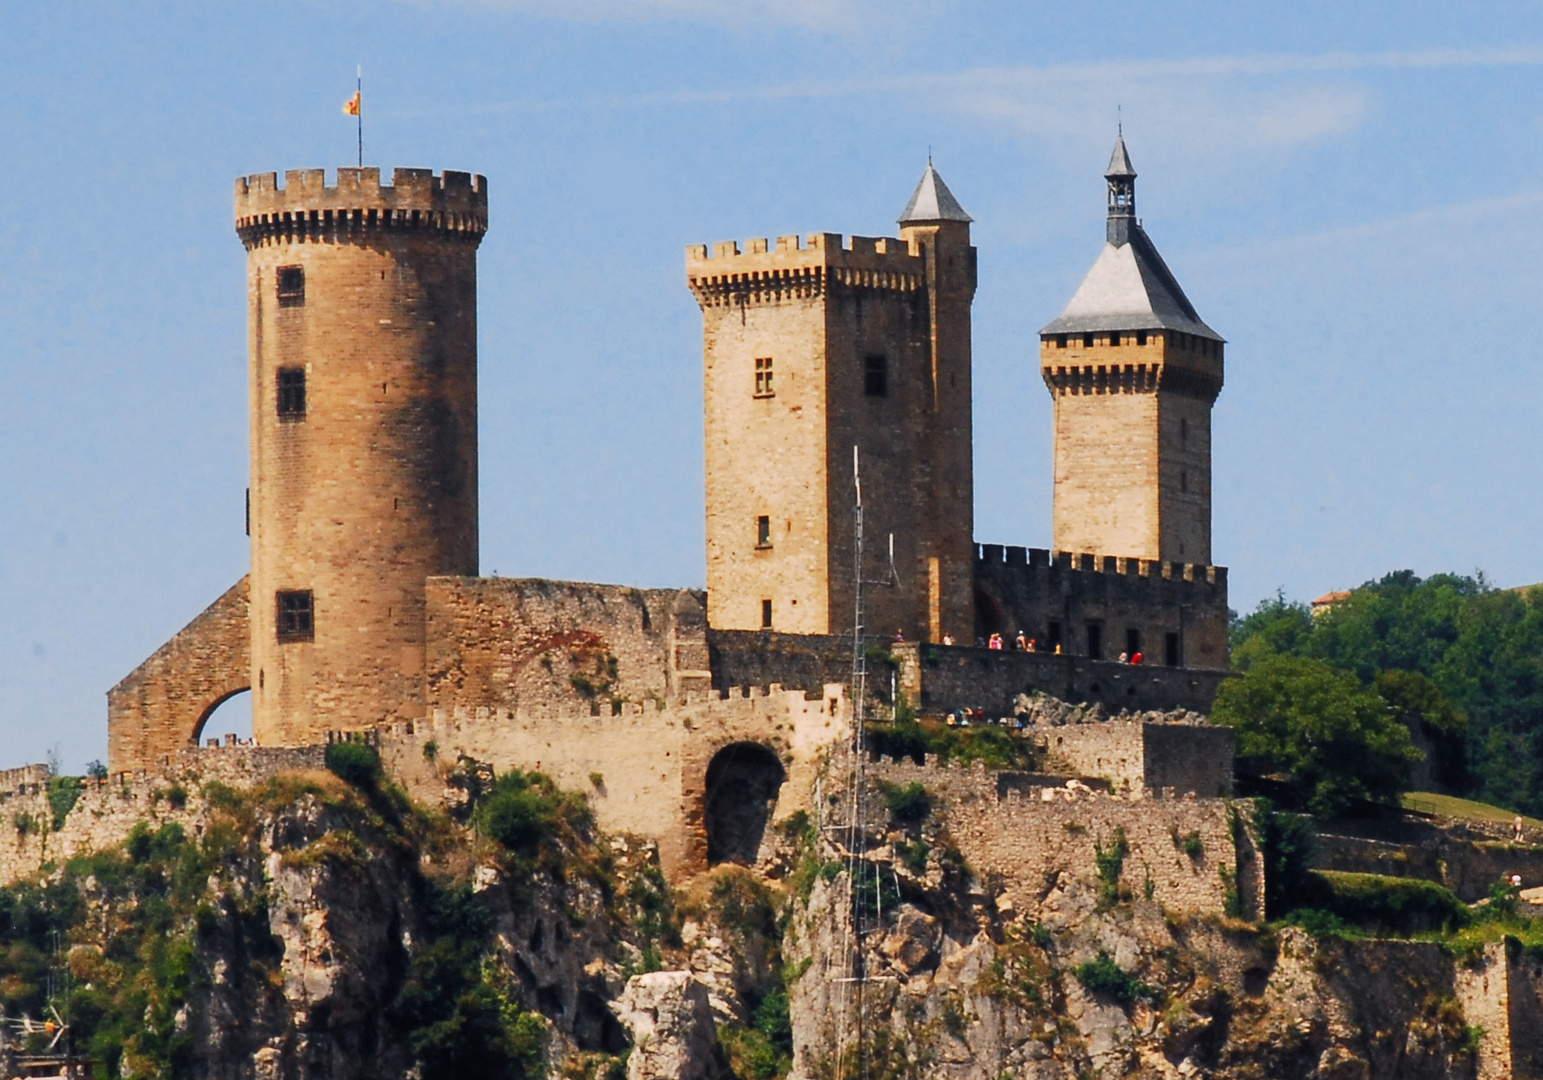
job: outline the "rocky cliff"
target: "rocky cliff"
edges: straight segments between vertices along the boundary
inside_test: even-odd
[[[65,1041],[104,1077],[316,1078],[415,1077],[743,1080],[932,1077],[1457,1077],[1530,1075],[1513,1030],[1533,962],[1514,949],[1330,936],[1166,907],[1110,836],[1089,836],[1090,867],[1045,871],[1032,889],[971,867],[944,799],[873,795],[874,821],[862,844],[841,828],[844,791],[827,775],[810,806],[770,831],[755,868],[723,866],[669,886],[651,844],[596,832],[585,802],[534,775],[493,773],[468,761],[445,766],[445,810],[414,805],[371,770],[284,775],[248,791],[206,784],[180,820],[142,824],[120,848],[77,857],[0,891],[0,995],[10,1016],[44,1017],[52,1004],[69,1023]],[[10,1057],[44,1049],[37,1034],[12,1045]],[[1176,833],[1170,854],[1182,866],[1194,859]]]

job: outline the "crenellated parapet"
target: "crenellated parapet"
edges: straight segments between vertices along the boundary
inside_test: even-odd
[[[275,172],[260,173],[235,180],[235,217],[237,233],[248,250],[269,242],[335,242],[379,230],[430,230],[477,245],[488,228],[487,180],[480,175],[448,170],[438,175],[427,169],[395,168],[390,185],[382,184],[378,167],[338,169],[336,187],[326,187],[324,169],[287,170],[282,188]]]
[[[1227,580],[1227,567],[1087,553],[1081,553],[995,544],[979,544],[975,561],[980,568],[1004,567],[1009,573],[1016,567],[1029,574],[1041,573],[1045,575],[1076,574],[1108,575],[1151,582],[1182,582],[1198,586],[1219,587],[1225,595]]]
[[[975,570],[981,636],[1000,632],[1010,648],[1020,632],[1040,650],[1107,662],[1140,652],[1147,666],[1218,671],[1228,668],[1227,638],[1228,612],[1226,567],[1202,564],[986,544],[977,547]],[[1200,709],[1208,712],[1209,697]],[[1183,705],[1197,707],[1192,699]]]
[[[770,304],[821,297],[831,290],[911,294],[925,289],[925,261],[912,242],[894,238],[850,237],[850,246],[844,246],[842,233],[813,233],[803,245],[798,235],[778,237],[774,250],[765,238],[752,239],[743,253],[737,240],[717,243],[710,257],[707,244],[687,247],[687,282],[703,309],[727,305]]]

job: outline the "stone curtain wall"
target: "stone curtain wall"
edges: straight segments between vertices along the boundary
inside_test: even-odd
[[[47,785],[52,776],[52,768],[46,764],[33,764],[0,771],[0,798],[14,794],[28,794],[30,789],[39,789]]]
[[[112,689],[108,691],[109,769],[115,773],[159,767],[180,749],[196,743],[203,723],[215,706],[233,694],[250,688],[251,680],[248,578],[244,577]]]
[[[707,768],[716,752],[734,743],[753,742],[774,751],[789,774],[777,798],[774,821],[807,806],[824,748],[848,737],[850,720],[843,688],[832,684],[816,699],[777,687],[730,690],[728,697],[693,695],[681,705],[660,709],[651,701],[624,705],[618,715],[482,708],[437,715],[431,720],[382,728],[378,745],[387,769],[421,799],[438,801],[445,797],[444,773],[463,755],[491,765],[499,773],[515,768],[545,772],[563,789],[588,793],[599,826],[607,832],[638,834],[658,841],[663,868],[673,877],[706,868],[706,838],[703,820]]]
[[[1223,567],[1057,551],[987,544],[978,547],[975,575],[980,636],[996,631],[1010,637],[1021,631],[1047,645],[1050,621],[1060,622],[1065,652],[1087,656],[1087,624],[1101,624],[1103,657],[1112,660],[1126,649],[1127,629],[1137,629],[1147,665],[1165,664],[1165,634],[1178,633],[1182,639],[1181,664],[1189,668],[1223,670],[1228,667],[1227,570]]]
[[[907,642],[890,647],[900,665],[900,685],[924,714],[937,715],[959,708],[982,708],[997,715],[1010,715],[1017,694],[1039,691],[1069,702],[1099,703],[1109,712],[1185,709],[1208,714],[1226,672],[1094,661],[1082,657]]]
[[[1007,787],[1000,796],[997,775],[982,768],[959,768],[882,762],[869,767],[869,776],[892,784],[922,783],[942,804],[937,813],[980,885],[996,881],[1015,910],[1035,918],[1048,891],[1065,874],[1090,891],[1099,886],[1094,844],[1111,845],[1118,829],[1123,829],[1129,849],[1119,880],[1135,897],[1143,897],[1148,879],[1152,885],[1152,899],[1167,909],[1219,916],[1225,914],[1228,884],[1223,874],[1236,877],[1245,908],[1255,907],[1263,889],[1261,861],[1245,857],[1240,868],[1229,802],[1224,800],[1128,798],[1094,791],[1076,791],[1061,787]],[[1181,839],[1193,832],[1198,838],[1204,853],[1194,858],[1181,849]],[[1243,917],[1258,917],[1247,909]]]
[[[40,873],[46,864],[60,864],[78,855],[119,846],[137,823],[144,821],[153,829],[175,820],[195,833],[201,826],[204,808],[201,793],[204,784],[215,780],[234,786],[246,787],[283,772],[324,768],[324,746],[285,749],[249,747],[181,748],[172,755],[170,764],[160,769],[119,774],[102,781],[89,781],[59,830],[53,830],[53,815],[45,787],[31,786],[25,794],[0,795],[0,886]],[[182,807],[174,806],[169,796],[180,786]]]
[[[1116,792],[1161,794],[1168,790],[1211,798],[1231,795],[1233,774],[1233,731],[1229,728],[1208,725],[1112,722],[1088,723],[1049,729],[1042,734],[1052,759],[1064,765],[1071,773],[1107,779]]]
[[[850,636],[797,634],[771,632],[712,629],[707,630],[713,688],[721,691],[733,686],[768,685],[776,681],[786,687],[815,691],[830,683],[849,683],[852,675],[853,658]]]
[[[426,582],[428,708],[454,712],[458,706],[507,710],[548,706],[579,712],[595,701],[609,707],[613,697],[634,703],[676,701],[686,692],[705,691],[709,685],[704,596],[690,590],[645,590],[619,586],[529,579],[434,577]]]

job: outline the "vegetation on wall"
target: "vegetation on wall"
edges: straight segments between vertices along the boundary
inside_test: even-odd
[[[1232,660],[1245,677],[1223,689],[1217,708],[1241,729],[1278,730],[1287,675],[1315,683],[1337,716],[1335,733],[1368,736],[1353,754],[1374,766],[1377,776],[1366,794],[1375,798],[1405,782],[1387,775],[1398,772],[1395,736],[1386,735],[1387,718],[1416,730],[1433,745],[1438,780],[1457,793],[1531,814],[1543,814],[1543,590],[1495,590],[1481,576],[1439,575],[1424,579],[1400,570],[1363,585],[1315,619],[1307,606],[1278,596],[1232,624]],[[1320,794],[1320,809],[1354,795],[1356,785],[1342,783],[1330,759],[1327,774],[1311,755],[1302,754],[1303,740],[1277,739],[1265,746],[1294,777],[1301,768],[1304,788]],[[1315,666],[1283,666],[1281,658],[1315,662]],[[1330,685],[1323,669],[1351,678]],[[1381,705],[1381,716],[1371,718],[1368,697]],[[1276,683],[1275,693],[1248,683]]]

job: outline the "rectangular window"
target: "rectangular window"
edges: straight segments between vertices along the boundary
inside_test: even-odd
[[[888,392],[887,365],[887,358],[882,355],[870,355],[864,358],[864,391],[867,396],[886,397]]]
[[[763,599],[761,603],[762,629],[772,629],[772,599]]]
[[[1112,346],[1119,346],[1121,342],[1121,335],[1117,332],[1112,332],[1109,337],[1109,344]]]
[[[1165,662],[1168,667],[1180,667],[1182,662],[1181,647],[1181,639],[1179,634],[1175,632],[1165,634]]]
[[[281,307],[303,305],[305,297],[305,277],[304,268],[297,266],[279,267],[277,274],[277,296]]]
[[[314,637],[314,618],[313,595],[311,590],[286,590],[277,592],[277,637],[280,642],[312,641]]]
[[[756,548],[771,548],[770,520],[769,516],[758,516],[756,520]]]
[[[1141,651],[1141,638],[1140,631],[1136,628],[1127,628],[1126,633],[1126,651],[1128,659],[1134,659]]]
[[[1083,336],[1083,348],[1092,348],[1094,345],[1094,335],[1090,333],[1085,333]]]
[[[304,420],[306,413],[306,372],[304,368],[296,367],[279,368],[277,374],[277,415],[281,420],[292,421]]]
[[[1147,331],[1137,331],[1135,342],[1137,346],[1147,346]]]
[[[1068,343],[1068,335],[1064,334],[1061,334],[1056,336],[1056,347],[1059,349],[1063,349],[1067,347]]]
[[[772,358],[758,358],[754,360],[755,370],[754,397],[774,397],[773,378],[773,363]]]
[[[1086,626],[1087,654],[1091,659],[1102,659],[1102,626],[1098,623],[1088,623]]]

